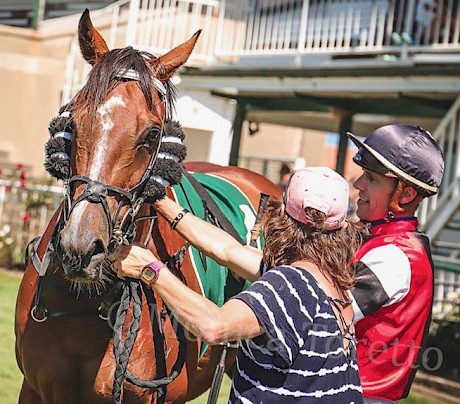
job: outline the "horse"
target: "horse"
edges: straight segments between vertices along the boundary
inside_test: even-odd
[[[224,348],[220,346],[209,347],[203,354],[203,342],[179,326],[160,298],[136,280],[117,280],[114,270],[114,255],[119,245],[137,242],[148,247],[164,261],[170,263],[177,276],[193,290],[203,294],[203,286],[200,282],[187,244],[162,217],[156,217],[151,202],[166,195],[177,197],[172,185],[180,184],[187,172],[205,173],[232,184],[243,191],[255,211],[262,193],[280,197],[280,190],[263,176],[242,168],[220,166],[203,162],[185,163],[186,172],[181,171],[184,150],[181,143],[180,127],[170,119],[174,98],[171,77],[188,59],[201,32],[160,57],[128,48],[109,50],[104,39],[92,23],[87,9],[79,20],[78,33],[81,53],[92,68],[85,85],[50,125],[51,138],[47,144],[45,166],[52,175],[64,181],[64,200],[38,241],[33,244],[17,297],[15,325],[17,363],[24,377],[19,397],[19,403],[107,403],[111,402],[144,403],[162,402],[183,403],[200,395],[209,388]],[[230,349],[225,362],[227,368],[235,360],[235,349]]]

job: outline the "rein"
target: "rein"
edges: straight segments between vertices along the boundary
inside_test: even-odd
[[[163,403],[166,396],[166,386],[174,380],[180,373],[185,363],[186,357],[187,339],[183,328],[174,317],[169,309],[164,306],[164,310],[170,319],[179,342],[179,348],[176,361],[173,366],[169,375],[166,375],[166,356],[163,348],[161,351],[159,347],[164,346],[165,342],[162,330],[162,318],[152,322],[155,339],[155,352],[157,367],[157,373],[162,373],[164,376],[154,380],[142,380],[132,374],[127,368],[129,360],[139,328],[142,305],[142,285],[139,280],[129,279],[124,289],[114,327],[114,347],[116,366],[114,377],[113,395],[113,403],[120,403],[122,399],[122,384],[125,379],[130,382],[140,387],[158,390],[157,403]],[[133,304],[132,317],[128,334],[123,342],[121,337],[123,327],[126,317],[131,301]],[[149,308],[154,312],[150,315],[158,319],[157,307],[153,296],[150,300]],[[144,292],[147,297],[148,291],[144,288]]]

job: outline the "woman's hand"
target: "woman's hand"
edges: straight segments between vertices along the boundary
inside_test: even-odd
[[[141,246],[134,244],[127,246],[121,246],[113,256],[119,259],[114,266],[117,272],[117,276],[123,279],[129,277],[137,279],[140,278],[143,268],[151,262],[159,260],[150,250]]]

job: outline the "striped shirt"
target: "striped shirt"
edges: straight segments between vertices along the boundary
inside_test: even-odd
[[[289,403],[363,403],[354,347],[352,349],[350,362],[346,359],[341,332],[327,297],[312,275],[305,270],[290,266],[275,267],[268,271],[248,289],[234,297],[244,301],[253,310],[265,332],[260,336],[242,341],[237,361],[237,368],[234,374],[230,399],[230,403],[272,403],[284,399]]]

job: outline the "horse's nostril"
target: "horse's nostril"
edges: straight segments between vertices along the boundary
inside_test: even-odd
[[[91,247],[89,247],[87,251],[82,257],[81,264],[82,262],[82,267],[87,267],[94,256],[105,253],[105,250],[104,245],[100,239],[94,241]]]
[[[96,240],[94,244],[94,246],[93,255],[102,254],[103,254],[107,251],[106,250],[102,241],[100,240]]]

